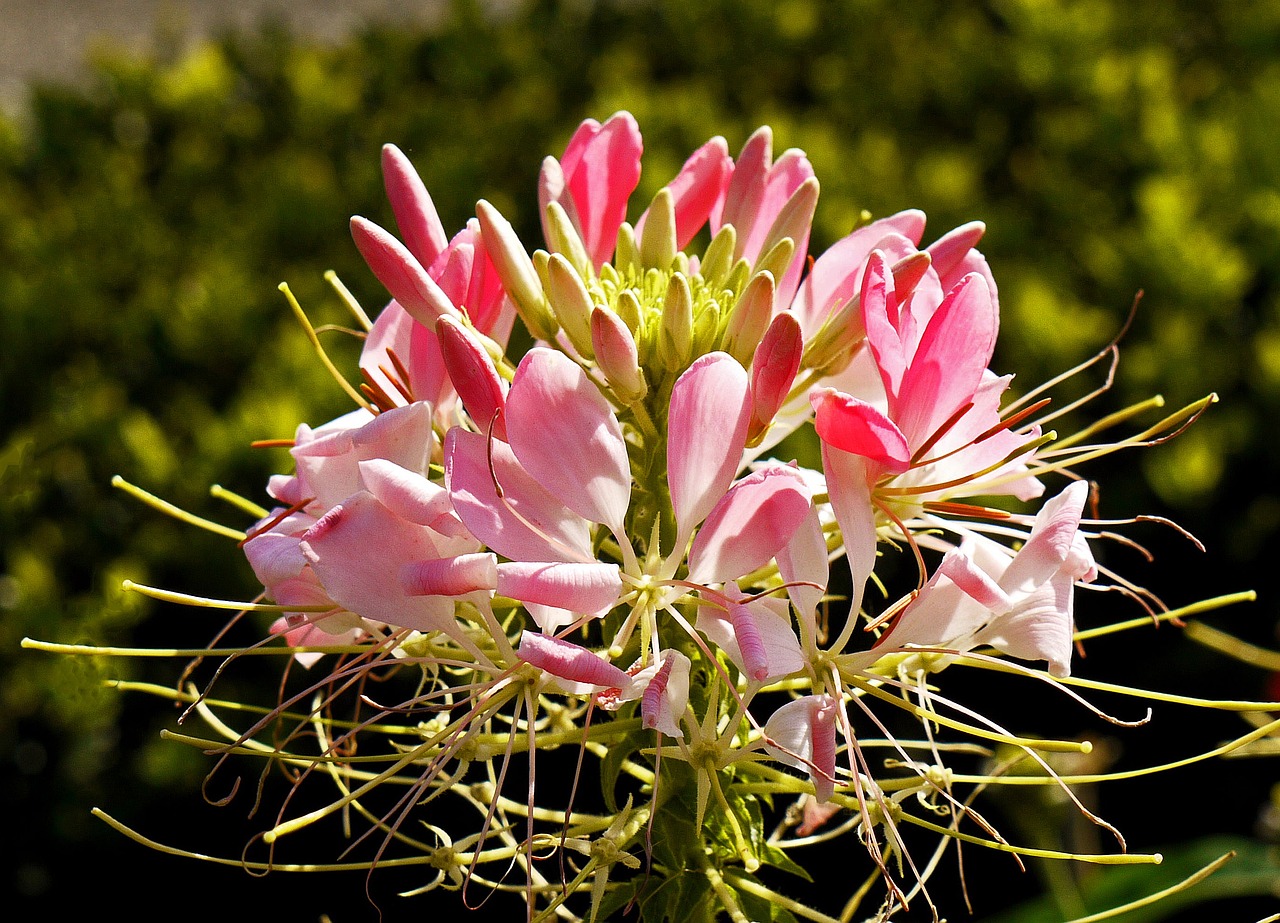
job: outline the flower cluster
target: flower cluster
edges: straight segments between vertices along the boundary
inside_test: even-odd
[[[604,919],[638,903],[648,918],[832,919],[822,911],[773,891],[756,875],[762,864],[796,870],[794,848],[847,834],[858,839],[883,887],[881,920],[920,897],[947,844],[959,838],[1016,853],[961,792],[1000,773],[964,776],[943,733],[967,740],[966,755],[1008,746],[1054,774],[1042,753],[1088,750],[1088,743],[1024,738],[940,693],[937,674],[958,662],[1058,683],[1071,675],[1076,587],[1115,587],[1141,600],[1145,593],[1094,562],[1103,524],[1087,517],[1091,487],[1074,469],[1100,453],[1159,440],[1194,418],[1207,399],[1121,441],[1090,444],[1100,426],[1057,440],[1041,388],[1008,401],[1011,377],[991,371],[1000,299],[974,221],[925,245],[925,215],[910,210],[864,224],[814,258],[808,248],[820,184],[803,152],[773,154],[770,130],[757,130],[734,158],[722,137],[702,145],[631,223],[643,144],[633,117],[583,122],[561,157],[544,160],[537,187],[545,246],[530,253],[491,203],[450,238],[413,166],[395,146],[383,149],[383,173],[399,236],[359,216],[351,221],[355,244],[392,299],[365,329],[355,411],[314,429],[302,424],[289,445],[295,472],[270,481],[274,502],[241,541],[276,624],[307,681],[248,731],[228,731],[237,749],[264,752],[301,778],[328,775],[340,793],[319,810],[280,819],[262,838],[271,848],[334,813],[363,816],[371,866],[403,853],[433,872],[422,888],[490,886],[522,893],[531,919]],[[909,827],[938,837],[927,862],[912,858]],[[506,350],[517,319],[534,343],[517,357]],[[1156,861],[1127,853],[1120,850],[1088,861]],[[907,587],[890,588],[906,563]]]

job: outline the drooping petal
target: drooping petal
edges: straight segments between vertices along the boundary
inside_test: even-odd
[[[659,661],[649,668],[653,675],[645,682],[641,703],[641,714],[644,727],[657,730],[671,737],[683,739],[684,735],[679,726],[679,721],[685,711],[688,701],[691,663],[688,657],[676,650],[670,649],[663,652]],[[640,680],[648,671],[642,671],[635,679]]]
[[[407,563],[441,557],[438,537],[432,530],[398,519],[369,493],[361,491],[332,509],[307,532],[300,547],[330,597],[344,608],[363,617],[394,626],[453,634],[459,631],[452,599],[410,596],[403,590],[400,579],[401,568]]]
[[[1044,505],[1036,516],[1029,538],[1000,577],[1000,586],[1010,594],[1030,592],[1062,569],[1072,551],[1084,505],[1089,491],[1088,482],[1076,480]]]
[[[506,401],[506,427],[512,449],[526,471],[566,506],[590,521],[602,523],[620,535],[630,499],[631,469],[621,427],[610,405],[578,364],[557,350],[540,347],[530,350],[519,365]]]
[[[825,803],[835,791],[836,727],[839,705],[835,698],[827,695],[810,695],[793,700],[776,709],[765,725],[766,751],[781,762],[808,774],[815,785],[815,796],[819,803]]]
[[[669,410],[667,459],[670,494],[680,536],[686,540],[694,527],[703,520],[730,485],[741,461],[750,418],[749,383],[746,371],[728,354],[717,352],[700,357],[682,374],[673,387]]]
[[[567,508],[524,470],[507,444],[455,427],[445,436],[445,481],[456,512],[472,534],[487,546],[507,558],[528,561],[594,561],[588,522]],[[503,492],[500,499],[495,486],[495,477]]]
[[[803,669],[806,661],[791,624],[785,601],[765,598],[742,604],[734,597],[741,597],[732,585],[727,585],[728,604],[722,609],[710,606],[700,607],[695,627],[725,652],[739,669],[756,681],[765,682],[786,676]]]
[[[811,397],[815,412],[814,426],[823,443],[843,452],[863,457],[884,470],[895,473],[906,471],[910,464],[911,451],[906,438],[893,421],[870,404],[833,389],[817,389]]]
[[[794,467],[771,462],[737,482],[714,507],[695,538],[689,553],[689,581],[702,584],[719,584],[745,575],[764,565],[784,547],[811,508],[811,493],[804,479]]]
[[[568,693],[583,694],[613,687],[623,687],[629,685],[631,679],[626,672],[603,659],[593,651],[570,642],[534,632],[523,631],[517,653],[520,658],[562,681],[561,685]]]
[[[497,566],[497,590],[500,595],[523,601],[547,605],[586,615],[601,617],[616,605],[622,589],[622,581],[619,566],[608,563],[561,563],[505,562]]]
[[[1019,659],[1047,661],[1050,673],[1059,678],[1070,676],[1070,663],[1073,647],[1074,620],[1071,612],[1075,579],[1066,574],[1058,574],[1016,601],[1013,606],[975,634],[973,644],[988,644]]]

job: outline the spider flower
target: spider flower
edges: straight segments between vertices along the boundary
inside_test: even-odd
[[[291,695],[231,743],[280,759],[300,785],[319,775],[340,781],[329,806],[275,823],[262,837],[270,845],[334,812],[365,819],[377,862],[401,849],[420,852],[437,874],[425,887],[499,882],[485,870],[521,867],[529,917],[597,918],[638,900],[654,918],[677,914],[677,876],[706,876],[706,901],[741,920],[770,889],[755,873],[763,862],[788,867],[790,845],[854,830],[885,883],[884,920],[922,893],[938,861],[916,864],[899,829],[906,822],[1015,851],[951,784],[958,753],[935,739],[939,728],[1014,744],[1033,757],[1048,744],[1017,736],[930,688],[923,677],[953,663],[988,664],[994,654],[1047,664],[1051,683],[1070,675],[1076,587],[1096,580],[1141,595],[1093,560],[1082,479],[1034,510],[1049,478],[1107,450],[1150,441],[1196,415],[1182,410],[1134,440],[1049,454],[1035,404],[1002,406],[1011,380],[989,369],[999,329],[999,294],[973,221],[923,247],[925,215],[911,209],[862,225],[818,254],[808,252],[820,184],[802,151],[774,152],[770,129],[753,132],[735,157],[722,137],[702,144],[649,202],[636,202],[644,144],[633,116],[623,113],[579,126],[561,156],[543,160],[536,192],[545,247],[530,251],[494,205],[479,200],[475,218],[450,239],[418,174],[395,146],[383,149],[383,174],[399,237],[359,216],[350,223],[355,244],[391,299],[366,331],[359,362],[361,409],[315,428],[299,425],[290,452],[295,472],[270,480],[273,501],[241,543],[272,610],[284,613],[269,630],[294,647],[341,643],[327,674]],[[920,574],[916,586],[896,595],[878,568],[892,544],[909,546]],[[559,846],[590,858],[550,882],[533,858]],[[801,839],[769,834],[771,803],[793,797]],[[810,470],[777,450],[790,437],[820,447],[821,469]],[[920,722],[922,742],[895,739],[883,708]],[[572,793],[599,778],[598,815],[578,810]],[[573,766],[569,795],[544,779],[548,763]],[[534,344],[519,356],[506,349],[517,316]],[[522,795],[504,780],[520,753],[529,761]],[[866,599],[874,583],[894,598],[876,615]],[[868,736],[897,754],[881,764],[866,754]],[[851,597],[834,590],[833,565],[849,569]],[[434,813],[451,799],[473,823]],[[319,653],[296,652],[315,675]],[[1025,511],[985,506],[996,495]]]

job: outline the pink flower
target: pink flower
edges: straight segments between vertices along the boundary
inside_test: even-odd
[[[1028,539],[1019,551],[1012,553],[1002,545],[978,535],[968,535],[959,549],[950,550],[928,583],[871,650],[854,658],[866,667],[885,654],[920,647],[964,652],[985,644],[1024,660],[1046,660],[1053,676],[1069,676],[1074,624],[1072,609],[1074,583],[1093,581],[1098,571],[1078,526],[1089,487],[1079,480],[1046,503],[1034,520]]]
[[[834,793],[837,745],[836,740],[836,722],[839,715],[839,701],[832,696],[821,694],[801,697],[783,705],[772,714],[765,726],[766,741],[765,749],[778,761],[807,773],[815,786],[815,798],[819,804],[825,804]]]

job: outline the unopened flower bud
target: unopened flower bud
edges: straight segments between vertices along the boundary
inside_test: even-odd
[[[732,309],[723,340],[723,348],[746,368],[751,366],[753,356],[771,320],[774,308],[775,280],[771,272],[760,272],[753,277]]]
[[[650,206],[639,243],[641,261],[646,268],[669,269],[677,253],[677,233],[674,209],[674,199],[669,188],[664,187],[655,196]]]
[[[613,265],[605,264],[611,271],[615,268],[625,271],[630,270],[638,271],[642,268],[639,248],[633,226],[629,223],[624,221],[619,227],[616,241]]]
[[[625,322],[613,311],[605,307],[596,307],[591,314],[591,335],[596,361],[601,371],[620,400],[629,405],[639,400],[647,393],[647,386],[643,372],[639,365],[636,343]]]
[[[770,272],[776,278],[782,278],[790,265],[795,252],[795,240],[786,236],[775,243],[757,260],[753,269],[753,273]]]
[[[482,241],[506,290],[525,324],[535,338],[550,341],[557,331],[557,325],[546,305],[541,283],[532,261],[524,249],[509,222],[490,203],[482,199],[477,204],[477,216],[480,222]]]
[[[801,364],[823,378],[838,374],[847,367],[865,340],[865,331],[862,318],[860,299],[855,297],[834,308],[816,333],[805,345]]]
[[[803,350],[802,333],[799,322],[789,313],[784,312],[774,318],[755,352],[751,370],[751,390],[752,416],[748,431],[748,446],[758,445],[767,431],[774,417],[787,399],[799,368]]]
[[[448,245],[448,240],[430,195],[416,170],[406,156],[393,143],[383,146],[381,162],[385,189],[401,235],[408,250],[425,266],[430,266],[435,259]]]
[[[469,415],[482,433],[492,431],[494,437],[505,441],[507,437],[505,423],[502,413],[505,403],[505,392],[502,381],[485,347],[471,330],[452,318],[442,317],[437,324],[437,335],[440,345],[443,363],[452,383]]]
[[[547,301],[557,320],[579,355],[589,359],[593,357],[591,326],[592,300],[577,269],[564,255],[556,253],[550,255],[547,267]]]
[[[553,201],[547,205],[545,224],[548,242],[553,252],[564,256],[581,277],[589,277],[592,273],[591,261],[579,234],[568,214],[560,202]]]
[[[733,225],[725,224],[713,237],[704,254],[700,264],[700,273],[707,284],[718,284],[728,275],[733,266],[737,235]]]
[[[690,356],[693,333],[692,295],[687,279],[679,272],[670,277],[664,302],[662,319],[659,335],[659,356],[664,366],[671,370],[683,368]]]
[[[458,310],[409,250],[389,232],[364,218],[357,216],[351,219],[350,226],[354,242],[371,270],[396,301],[417,321],[430,329],[434,329],[437,317],[446,316],[460,316]]]

